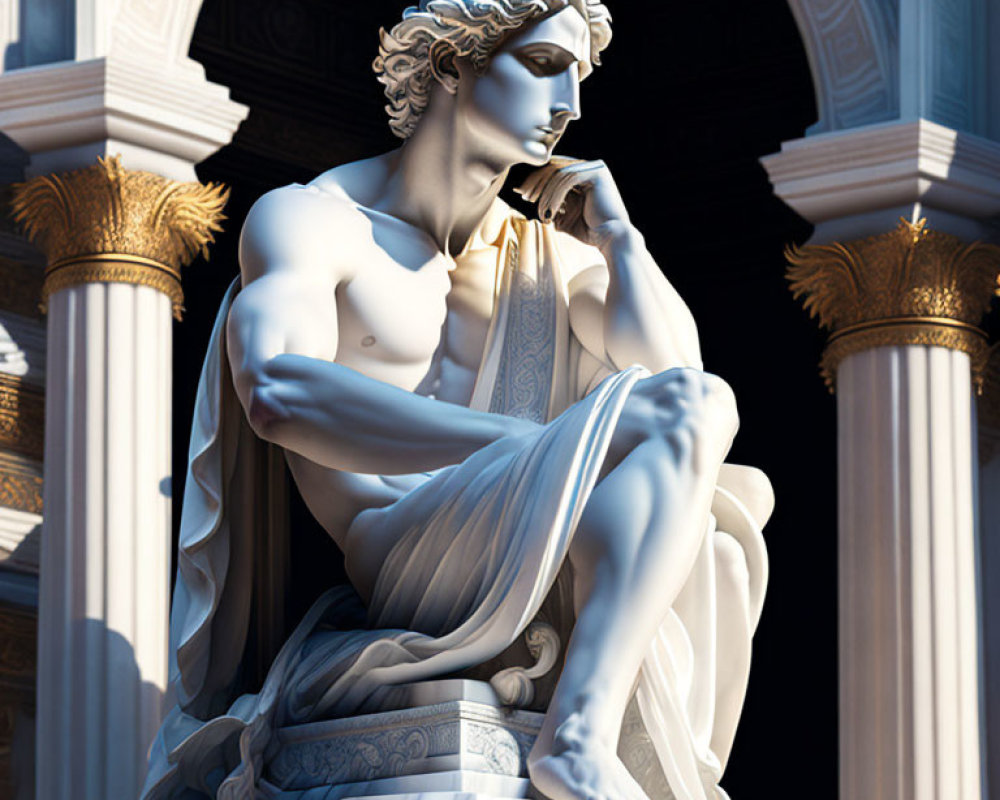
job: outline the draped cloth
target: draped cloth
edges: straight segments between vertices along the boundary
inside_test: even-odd
[[[446,675],[490,660],[510,646],[536,615],[560,571],[630,390],[646,372],[640,366],[610,375],[598,383],[580,367],[582,349],[569,328],[564,260],[553,228],[509,213],[498,236],[495,311],[472,406],[547,422],[533,434],[499,440],[460,463],[431,473],[388,507],[363,511],[349,529],[344,550],[347,567],[370,531],[391,531],[396,542],[382,567],[367,609],[348,586],[333,587],[319,598],[280,648],[258,692],[241,693],[241,677],[260,637],[249,637],[254,592],[270,591],[276,603],[287,587],[259,579],[266,568],[257,543],[287,541],[288,529],[264,504],[273,484],[273,452],[250,431],[235,394],[226,357],[225,322],[238,285],[227,292],[213,332],[198,391],[183,508],[171,631],[171,709],[152,747],[144,798],[265,798],[276,791],[265,778],[278,727],[375,711],[396,686]],[[677,800],[714,800],[725,797],[717,785],[734,734],[749,665],[749,643],[760,614],[767,569],[758,504],[719,485],[697,563],[673,610],[666,616],[636,679],[636,702],[669,790]]]

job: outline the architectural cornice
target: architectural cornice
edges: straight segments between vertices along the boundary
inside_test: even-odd
[[[802,216],[814,224],[871,211],[918,203],[957,215],[983,219],[1000,213],[1000,143],[956,130],[922,119],[916,121],[884,123],[783,142],[781,152],[761,158],[777,195]]]
[[[159,69],[160,65],[117,54],[78,62],[63,62],[0,74],[0,130],[33,156],[31,170],[34,174],[72,168],[101,155],[122,151],[130,168],[143,169],[177,179],[193,179],[193,166],[227,144],[248,111],[247,107],[231,100],[227,88],[209,82],[192,69]]]

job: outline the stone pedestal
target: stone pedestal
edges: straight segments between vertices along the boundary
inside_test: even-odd
[[[267,766],[265,790],[268,796],[288,800],[339,800],[343,798],[400,798],[430,795],[438,800],[457,800],[462,797],[491,798],[528,798],[527,757],[543,720],[543,714],[502,708],[489,684],[463,680],[445,680],[403,687],[393,704],[397,709],[345,719],[286,728],[278,732],[279,750]]]

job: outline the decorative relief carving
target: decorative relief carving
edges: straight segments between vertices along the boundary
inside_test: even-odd
[[[36,655],[37,619],[35,615],[0,606],[0,682],[9,686],[28,686],[34,691],[36,676]]]
[[[42,487],[43,489],[42,473],[40,465],[13,454],[0,452],[0,506],[42,515],[43,508]]]
[[[26,384],[18,378],[0,373],[0,449],[8,449],[16,451],[40,461],[43,457],[44,445],[44,392],[40,389]]]
[[[956,237],[927,229],[925,220],[910,224],[904,220],[894,231],[845,244],[793,247],[786,252],[790,267],[788,275],[795,298],[804,298],[804,306],[832,334],[820,366],[827,385],[833,390],[837,368],[843,359],[854,353],[880,346],[921,345],[945,347],[968,353],[972,359],[974,380],[980,388],[988,351],[986,336],[977,326],[989,308],[1000,270],[1000,247],[979,243],[968,244]]]
[[[985,65],[979,63],[978,53],[979,47],[974,44],[976,38],[977,16],[986,16],[975,7],[980,4],[963,0],[937,0],[927,9],[930,19],[923,32],[926,39],[924,46],[930,51],[929,56],[921,59],[920,64],[925,71],[928,96],[926,114],[934,121],[958,130],[975,130],[975,110],[978,100],[980,73],[987,74]]]
[[[449,756],[475,757],[478,771],[513,777],[526,777],[527,758],[541,723],[541,715],[528,712],[506,712],[486,706],[474,706],[460,701],[431,706],[370,715],[367,719],[359,717],[337,723],[321,723],[296,729],[315,728],[317,735],[306,738],[283,738],[281,748],[268,766],[269,781],[285,790],[330,786],[437,771],[433,759]]]
[[[150,286],[167,294],[172,300],[175,315],[179,320],[184,301],[180,283],[180,269],[200,254],[206,257],[215,232],[220,231],[228,190],[216,184],[178,183],[147,172],[124,170],[117,156],[100,160],[96,165],[60,175],[39,176],[16,186],[12,206],[14,217],[49,259],[42,294],[43,305],[52,292],[85,282],[121,282]]]
[[[843,129],[896,118],[899,112],[898,13],[897,3],[871,2],[867,0],[788,0],[808,50],[816,84],[820,121],[810,130],[817,132]]]
[[[0,257],[0,308],[30,318],[36,318],[41,316],[40,303],[43,281],[42,269]]]

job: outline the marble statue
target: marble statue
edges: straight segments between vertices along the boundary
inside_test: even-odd
[[[646,795],[615,753],[626,705],[634,698],[671,792],[677,800],[716,799],[745,693],[752,634],[760,614],[768,564],[760,532],[773,504],[769,482],[759,471],[723,463],[739,424],[734,398],[724,381],[703,371],[697,331],[690,313],[645,248],[605,163],[553,155],[568,124],[581,116],[580,85],[611,40],[610,14],[597,0],[421,0],[390,33],[384,31],[375,68],[389,98],[390,125],[405,143],[390,153],[330,170],[308,184],[277,189],[257,201],[246,222],[240,245],[241,278],[224,300],[202,376],[193,430],[171,629],[171,710],[153,747],[144,797],[276,797],[266,778],[272,737],[278,727],[375,711],[395,686],[451,675],[495,658],[523,635],[558,580],[568,581],[574,624],[562,655],[565,662],[527,762],[533,786],[552,800],[642,800]],[[268,554],[288,531],[262,510],[280,451],[309,510],[343,551],[351,586],[331,587],[283,642],[258,687],[244,686],[247,653],[267,637],[268,596],[279,599],[284,588],[267,584]],[[512,165],[538,167],[517,191],[537,208],[537,219],[527,219],[498,198]]]

